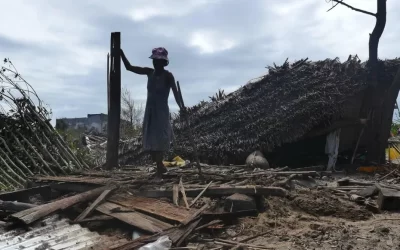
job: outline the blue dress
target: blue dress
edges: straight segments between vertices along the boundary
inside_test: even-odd
[[[154,75],[154,70],[153,73],[148,76],[147,91],[148,91],[145,111],[143,123],[143,147],[144,151],[168,151],[172,140],[172,128],[170,122],[170,116],[168,103],[168,99],[171,87],[171,86],[168,80],[169,71],[165,71],[159,76]]]

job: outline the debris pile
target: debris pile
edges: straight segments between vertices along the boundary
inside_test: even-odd
[[[203,180],[199,180],[194,167],[173,167],[158,180],[146,167],[129,167],[113,171],[88,171],[68,176],[35,176],[30,179],[35,187],[15,192],[0,194],[0,218],[0,229],[22,224],[31,226],[33,231],[18,232],[22,235],[33,235],[34,241],[16,241],[9,237],[0,237],[0,244],[16,247],[27,246],[51,245],[78,243],[76,249],[123,249],[137,249],[148,244],[164,244],[187,249],[208,249],[228,247],[243,247],[251,249],[305,249],[321,244],[328,248],[358,246],[357,237],[366,238],[364,249],[391,249],[388,245],[398,245],[400,233],[394,230],[381,235],[383,228],[397,224],[395,220],[400,218],[390,211],[394,209],[400,209],[400,188],[388,178],[388,173],[379,176],[361,175],[342,177],[343,173],[334,173],[309,169],[299,169],[291,172],[288,168],[270,169],[250,169],[244,166],[213,166],[202,164],[203,172]],[[58,233],[46,239],[46,231],[40,233],[41,222],[51,220],[56,224],[63,224],[68,233]],[[387,242],[372,242],[378,237],[387,237]],[[373,224],[378,226],[372,230],[364,226]],[[379,220],[388,217],[394,220]],[[78,235],[78,231],[83,233],[85,237]],[[110,239],[114,239],[114,244],[109,243]],[[55,220],[54,214],[61,218]]]
[[[50,118],[51,112],[48,111],[32,87],[21,76],[10,61],[6,58],[5,65],[1,67],[0,74],[0,181],[0,190],[19,188],[23,187],[26,179],[34,174],[38,173],[55,176],[59,174],[66,174],[74,170],[82,170],[88,166],[83,161],[78,159],[72,151],[50,124]]]
[[[228,159],[232,162],[224,162],[224,164],[231,163],[237,159],[242,162],[252,151],[261,149],[265,153],[283,144],[293,142],[301,138],[317,126],[328,125],[334,118],[342,113],[345,101],[364,90],[366,86],[368,70],[356,55],[342,64],[337,58],[313,62],[304,59],[291,64],[287,61],[281,66],[268,67],[268,74],[245,85],[236,91],[217,101],[203,102],[189,109],[190,124],[200,156],[203,162],[210,159],[217,163],[219,159]],[[188,158],[192,157],[191,146],[189,142],[189,135],[184,122],[178,118],[174,120],[174,131],[176,135],[176,154]],[[391,83],[400,65],[400,59],[382,61],[383,70],[380,78],[380,82]]]
[[[142,153],[142,138],[143,137],[139,136],[128,139],[120,139],[119,146],[119,161],[120,165],[128,165],[133,162],[138,163],[135,159],[139,157],[146,159],[147,154]],[[95,135],[87,134],[83,134],[83,143],[88,149],[94,165],[99,167],[103,166],[106,162],[107,138],[104,136]]]

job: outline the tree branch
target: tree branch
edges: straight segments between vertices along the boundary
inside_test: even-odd
[[[339,2],[338,2],[329,9],[326,11],[328,12],[335,8],[338,4],[339,6]],[[342,2],[343,2],[343,0],[339,1]]]
[[[370,15],[374,16],[375,18],[376,16],[376,14],[374,13],[359,9],[352,6],[343,2],[343,0],[332,0],[330,1],[336,2],[336,6],[335,4],[331,9],[327,10],[329,11],[335,7],[339,4],[341,4],[355,11]]]

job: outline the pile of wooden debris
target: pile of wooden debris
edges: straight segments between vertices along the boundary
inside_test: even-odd
[[[286,249],[290,245],[294,250],[313,243],[316,239],[303,235],[290,238],[273,238],[273,234],[288,234],[288,230],[283,231],[278,229],[282,224],[277,220],[294,220],[299,223],[330,219],[331,225],[335,219],[352,223],[360,223],[377,217],[381,211],[400,209],[400,187],[388,179],[394,172],[374,177],[356,175],[357,180],[349,178],[341,178],[342,174],[333,174],[316,168],[302,169],[291,171],[287,168],[263,170],[246,168],[242,166],[211,166],[203,164],[203,179],[199,179],[192,167],[173,167],[160,179],[154,177],[151,169],[143,167],[129,167],[110,172],[84,172],[69,176],[36,176],[31,178],[32,188],[9,193],[0,194],[1,226],[4,230],[19,225],[30,225],[32,232],[20,229],[18,233],[23,239],[28,239],[27,235],[33,234],[35,240],[26,240],[16,241],[8,237],[0,237],[0,244],[16,248],[41,246],[46,243],[49,248],[62,249],[60,245],[71,245],[73,241],[77,249],[137,249],[166,235],[174,247],[187,247],[183,249],[206,249],[243,246],[252,249]],[[65,229],[43,241],[47,231],[42,234],[43,220],[57,225],[62,224]],[[80,236],[78,232],[85,232],[86,237]],[[61,218],[55,220],[54,213]],[[68,224],[61,217],[69,219]],[[360,177],[369,179],[360,181]],[[97,232],[91,233],[86,228]]]

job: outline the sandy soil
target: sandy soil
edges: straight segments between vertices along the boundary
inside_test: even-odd
[[[279,250],[290,249],[347,249],[400,249],[400,214],[393,213],[373,214],[363,207],[338,197],[328,191],[322,190],[304,190],[302,191],[295,191],[289,199],[271,197],[266,202],[268,208],[266,212],[262,213],[256,218],[242,218],[237,225],[226,228],[219,237],[232,240],[240,240],[266,231],[266,235],[247,242],[247,244],[260,245]]]

